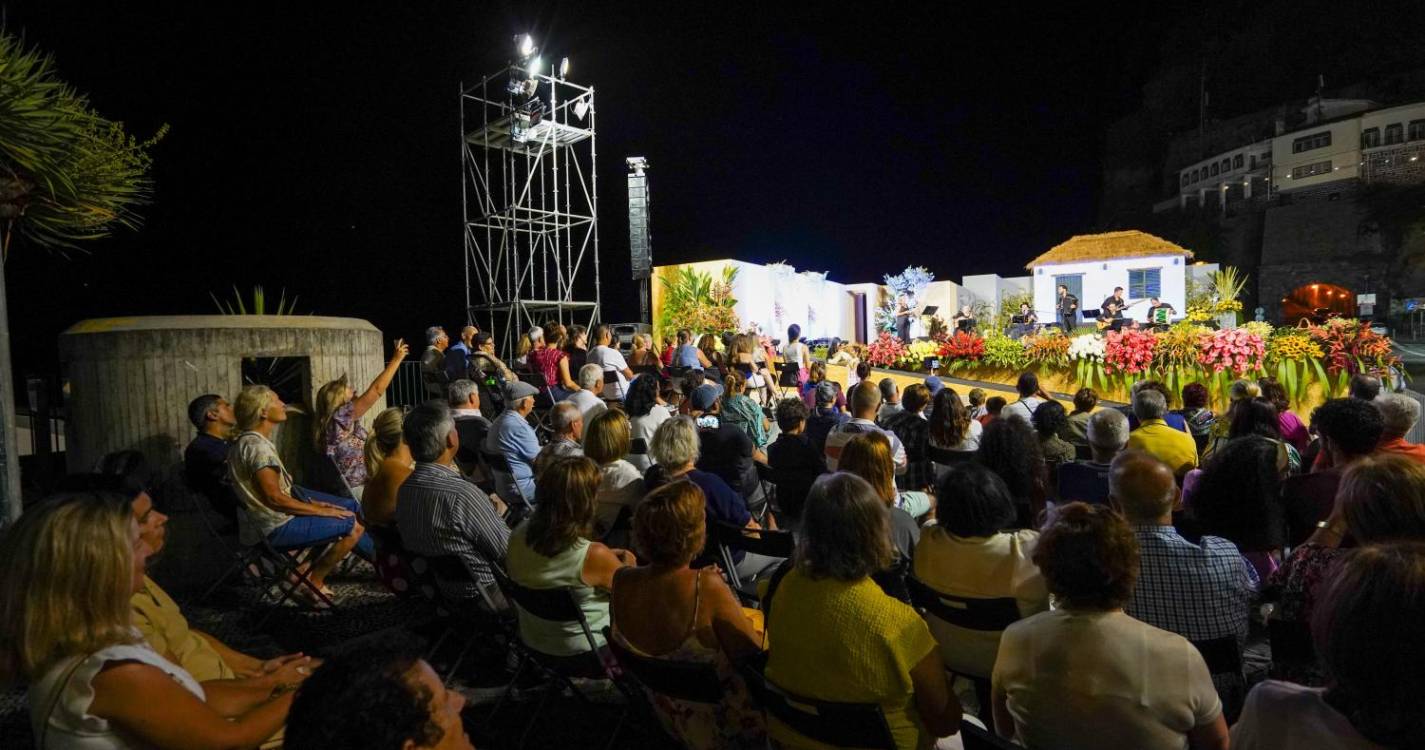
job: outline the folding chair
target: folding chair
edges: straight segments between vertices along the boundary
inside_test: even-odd
[[[491,717],[498,711],[527,667],[532,666],[544,676],[571,692],[577,699],[586,704],[591,702],[572,680],[577,678],[610,680],[632,702],[635,698],[601,655],[591,628],[570,588],[531,589],[514,582],[500,566],[492,563],[491,568],[500,589],[508,600],[530,615],[548,621],[579,625],[590,651],[568,657],[545,654],[528,645],[517,628],[513,643],[518,654],[518,664],[509,687],[491,712]],[[533,726],[549,697],[549,692],[545,691],[522,732],[518,747],[523,747]],[[606,746],[611,748],[628,716],[626,706],[621,713]]]
[[[1246,678],[1243,669],[1243,658],[1241,646],[1235,636],[1226,636],[1219,638],[1192,642],[1203,657],[1210,673],[1220,685],[1218,690],[1223,706],[1223,710],[1230,723],[1235,722],[1242,709],[1247,688]]]
[[[322,452],[313,454],[308,463],[308,471],[302,484],[311,489],[328,494],[350,499],[356,499],[355,494],[331,456]]]
[[[1313,665],[1316,660],[1315,645],[1307,622],[1271,618],[1267,622],[1272,661],[1271,670],[1273,676],[1281,674],[1283,670],[1304,668]]]
[[[711,663],[701,663],[649,657],[637,654],[622,645],[614,638],[610,627],[605,627],[603,632],[610,649],[626,678],[630,677],[650,693],[681,701],[714,705],[720,704],[724,698],[724,691],[716,668]],[[652,706],[647,705],[654,724],[662,723]]]
[[[740,668],[752,696],[765,713],[807,738],[830,746],[890,750],[894,750],[897,746],[881,706],[875,703],[852,703],[825,701],[802,696],[780,687],[766,677],[764,664],[759,657],[744,661]]]
[[[496,600],[470,572],[462,558],[457,555],[420,556],[415,559],[425,562],[425,577],[420,588],[421,593],[429,598],[448,619],[447,627],[433,644],[426,656],[428,662],[436,665],[435,656],[450,637],[459,635],[460,626],[468,627],[470,634],[443,675],[445,686],[449,686],[471,650],[486,636],[493,635],[509,644],[515,631],[515,611],[505,603]],[[477,600],[458,600],[446,595],[440,587],[440,582],[473,584],[478,596]]]
[[[515,518],[521,518],[532,510],[532,503],[525,497],[513,475],[512,468],[507,458],[503,453],[487,450],[481,446],[479,453],[482,463],[488,476],[494,479],[497,487],[506,484],[514,489],[516,497],[512,498],[503,498],[511,508],[510,515]]]
[[[603,368],[602,373],[603,381],[606,387],[612,384],[617,384],[622,376],[621,371],[613,368]],[[622,403],[622,399],[616,398],[606,398],[600,393],[600,397],[605,403],[609,405]]]
[[[635,375],[650,374],[659,375],[662,371],[658,365],[639,365],[631,368]]]
[[[629,455],[648,455],[649,451],[647,441],[643,438],[633,438],[630,443]]]
[[[972,598],[956,596],[935,591],[912,574],[907,574],[904,579],[913,606],[920,610],[927,619],[933,617],[949,624],[969,630],[988,632],[1000,632],[1021,618],[1017,601],[1012,598]],[[993,721],[990,709],[990,675],[978,675],[960,672],[947,667],[947,671],[970,680],[974,686],[980,706],[980,718],[988,724]]]
[[[765,523],[765,518],[770,511],[780,515],[780,508],[776,507],[777,479],[776,470],[767,463],[757,461],[754,462],[760,487],[765,501],[760,512],[754,514],[760,524]]]
[[[962,719],[959,732],[964,750],[1022,750],[1021,746],[996,734],[991,730],[970,721]]]
[[[795,540],[791,532],[767,529],[749,529],[724,521],[717,521],[708,529],[710,536],[709,543],[717,545],[723,568],[729,584],[745,604],[756,606],[758,601],[753,580],[743,581],[737,571],[734,553],[740,551],[778,558],[791,558],[795,550]]]

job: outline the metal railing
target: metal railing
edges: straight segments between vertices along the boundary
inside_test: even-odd
[[[413,361],[408,360],[401,363],[386,393],[387,407],[413,407],[422,403],[426,400],[425,390],[421,374],[421,364],[419,360]]]

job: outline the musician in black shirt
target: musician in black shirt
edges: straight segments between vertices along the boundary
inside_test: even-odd
[[[1079,299],[1074,295],[1070,294],[1067,285],[1059,284],[1058,289],[1057,310],[1061,327],[1065,334],[1071,334],[1076,327]]]

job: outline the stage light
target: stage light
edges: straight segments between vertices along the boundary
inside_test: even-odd
[[[534,43],[531,36],[527,34],[521,38],[519,45],[519,53],[522,58],[529,58],[536,50]]]
[[[559,67],[559,76],[562,80],[567,77],[570,67],[570,62],[568,57],[563,57]]]
[[[586,99],[582,99],[575,104],[574,109],[575,116],[582,121],[586,116],[590,107],[589,103]]]
[[[534,57],[532,61],[529,63],[527,73],[532,77],[538,75],[542,66],[542,61],[540,57]]]

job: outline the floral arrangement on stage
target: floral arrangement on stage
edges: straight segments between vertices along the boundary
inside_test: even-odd
[[[923,290],[934,280],[934,274],[924,267],[909,266],[899,274],[887,274],[882,277],[890,292],[888,299],[875,310],[877,330],[892,332],[896,331],[895,310],[896,297],[905,292],[913,301],[918,299]]]
[[[686,266],[680,266],[662,276],[660,280],[664,286],[662,305],[659,312],[657,333],[661,335],[678,328],[687,328],[696,332],[719,334],[740,329],[741,323],[734,309],[737,301],[733,296],[733,286],[738,270],[735,266],[728,265],[722,269],[721,278],[715,278],[711,272],[702,272]]]
[[[1184,320],[1163,331],[1129,330],[1066,337],[1056,332],[1015,339],[993,331],[985,336],[962,332],[905,345],[890,333],[882,333],[870,347],[864,359],[876,367],[922,371],[925,358],[939,356],[942,374],[984,368],[1008,372],[1032,368],[1045,375],[1060,373],[1070,377],[1076,386],[1125,391],[1134,381],[1152,378],[1163,382],[1173,394],[1190,382],[1203,383],[1216,398],[1223,401],[1233,379],[1273,376],[1282,382],[1293,404],[1306,400],[1311,384],[1318,384],[1323,394],[1331,397],[1345,391],[1350,375],[1363,371],[1393,377],[1400,364],[1389,339],[1354,320],[1334,319],[1322,325],[1273,329],[1269,324],[1250,324],[1237,328],[1213,329]]]

